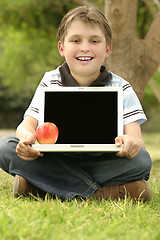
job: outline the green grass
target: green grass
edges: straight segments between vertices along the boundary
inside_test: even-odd
[[[12,194],[12,188],[13,178],[2,171],[0,171],[0,239],[5,240],[40,240],[48,240],[52,239],[59,240],[63,239],[68,240],[76,239],[79,240],[130,240],[134,239],[143,240],[160,240],[160,184],[160,152],[159,147],[160,139],[160,135],[156,134],[148,135],[149,134],[144,134],[145,141],[153,160],[153,166],[149,183],[151,187],[152,195],[152,200],[148,203],[134,203],[128,199],[117,201],[99,201],[89,200],[85,201],[81,200],[65,201],[63,202],[58,199],[54,200],[46,197],[45,200],[31,198],[13,199]]]

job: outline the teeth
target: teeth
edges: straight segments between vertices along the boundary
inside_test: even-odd
[[[81,61],[88,61],[92,59],[91,57],[78,57],[77,59]]]

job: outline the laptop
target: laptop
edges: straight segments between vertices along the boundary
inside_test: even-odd
[[[59,135],[56,144],[41,144],[37,143],[32,146],[39,151],[46,152],[115,152],[120,151],[121,147],[115,147],[115,137],[123,134],[123,92],[122,88],[116,87],[58,87],[56,88],[43,88],[41,91],[41,101],[39,124],[43,124],[45,122],[52,122],[58,127]]]

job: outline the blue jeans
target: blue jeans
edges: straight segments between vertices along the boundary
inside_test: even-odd
[[[0,139],[0,168],[1,168],[8,173],[14,176],[17,174],[22,176],[35,186],[40,189],[53,195],[55,195],[63,199],[71,199],[76,196],[79,195],[84,198],[93,194],[96,190],[102,186],[109,186],[120,185],[125,183],[144,179],[148,181],[151,168],[151,160],[147,150],[141,149],[140,153],[135,158],[131,159],[117,157],[114,153],[44,153],[44,156],[32,161],[25,161],[18,157],[16,153],[16,146],[19,141],[16,137],[4,137]]]

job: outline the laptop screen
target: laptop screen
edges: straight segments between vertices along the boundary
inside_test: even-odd
[[[118,91],[59,91],[47,91],[46,89],[44,97],[44,122],[52,122],[57,125],[59,131],[59,135],[58,139],[56,143],[59,144],[114,144],[116,135],[118,136]]]

